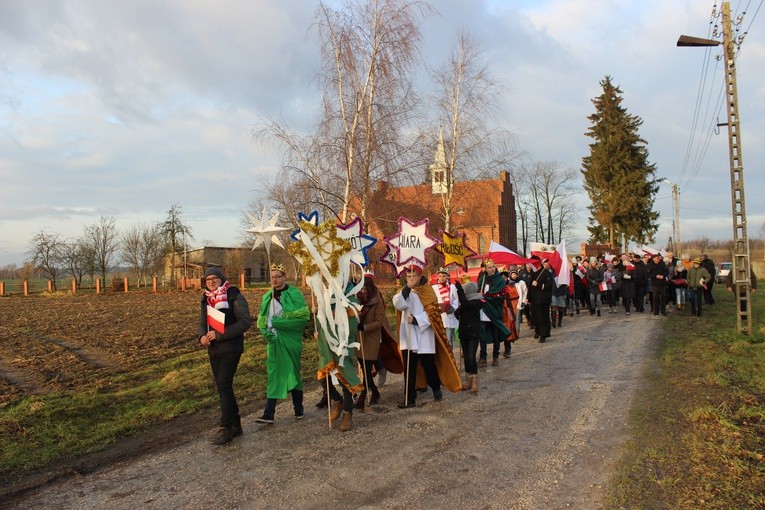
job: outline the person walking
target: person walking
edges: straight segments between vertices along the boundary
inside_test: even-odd
[[[301,372],[301,358],[303,343],[303,331],[310,318],[310,313],[302,293],[296,288],[286,283],[286,268],[281,264],[272,264],[270,268],[270,276],[272,287],[264,294],[258,316],[257,326],[267,343],[267,357],[266,361],[267,373],[266,405],[263,414],[256,422],[266,424],[274,424],[277,399],[287,399],[288,392],[291,395],[295,419],[304,418],[303,397],[303,386]]]
[[[594,315],[601,316],[601,292],[600,285],[604,282],[605,276],[605,272],[602,266],[595,257],[591,257],[587,271],[585,275],[589,289],[590,309],[589,308],[590,315]]]
[[[634,254],[632,263],[634,267],[632,274],[632,279],[634,283],[634,293],[633,302],[635,307],[635,311],[640,313],[644,312],[647,276],[647,266],[639,254]]]
[[[675,291],[675,295],[676,309],[679,311],[683,311],[685,306],[688,283],[687,277],[688,271],[685,267],[682,261],[677,261],[677,262],[673,270],[673,276],[672,281]]]
[[[250,328],[252,323],[247,301],[236,286],[232,287],[219,267],[210,267],[204,272],[205,291],[201,301],[199,328],[199,343],[207,348],[209,360],[220,403],[220,413],[219,428],[211,442],[216,445],[224,445],[242,434],[241,421],[238,404],[233,388],[233,381],[244,347],[244,333]],[[222,332],[209,325],[208,315],[212,316],[212,320]],[[223,321],[219,321],[222,313]]]
[[[467,282],[463,287],[458,281],[455,285],[460,306],[456,312],[459,322],[459,337],[464,358],[466,377],[466,381],[462,388],[474,394],[478,392],[479,388],[477,379],[478,369],[476,355],[482,334],[482,325],[480,317],[480,312],[485,303],[483,296],[479,293],[477,284],[473,282]]]
[[[487,259],[485,263],[485,272],[479,276],[477,284],[480,291],[484,296],[485,304],[480,313],[483,327],[483,339],[480,344],[479,367],[486,367],[488,352],[488,343],[493,344],[493,351],[492,366],[497,366],[500,352],[500,345],[505,341],[505,353],[509,355],[512,343],[507,342],[510,332],[503,320],[503,309],[506,295],[505,290],[506,280],[499,272],[493,260]]]
[[[438,300],[438,303],[441,310],[441,317],[452,351],[454,346],[454,331],[458,324],[457,320],[454,313],[459,304],[457,298],[456,287],[449,282],[449,272],[445,267],[440,267],[437,273],[437,282],[432,286]]]
[[[668,272],[661,253],[657,253],[652,256],[652,260],[648,267],[647,275],[651,285],[653,298],[653,305],[652,309],[654,315],[667,315],[666,308],[666,294],[667,276]]]
[[[357,398],[354,406],[358,409],[364,409],[367,393],[371,393],[369,404],[373,405],[377,404],[380,398],[380,394],[372,374],[377,360],[380,355],[381,345],[395,343],[386,314],[383,297],[376,285],[372,274],[367,272],[364,276],[364,287],[358,292],[358,297],[362,305],[358,323],[359,341],[362,347],[357,350],[357,356],[362,364],[362,383],[364,388]],[[396,347],[396,353],[400,354]]]
[[[705,254],[701,254],[701,267],[705,268],[710,275],[711,276],[711,280],[703,290],[703,294],[704,302],[709,305],[713,305],[715,302],[714,297],[712,291],[715,281],[716,270],[714,261]]]
[[[692,267],[687,271],[688,291],[688,299],[692,316],[700,317],[702,313],[702,306],[704,293],[712,278],[712,277],[706,268],[702,266],[702,260],[697,258],[693,260]]]
[[[555,273],[549,263],[548,259],[543,259],[540,268],[532,275],[531,282],[529,289],[529,302],[532,309],[532,317],[534,317],[535,329],[535,333],[534,337],[539,339],[539,343],[544,343],[550,335],[551,329],[550,308],[552,300],[552,293],[555,286]]]

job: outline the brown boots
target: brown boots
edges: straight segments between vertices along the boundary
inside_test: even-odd
[[[351,430],[352,426],[352,413],[343,411],[341,414],[342,418],[339,426],[339,430],[344,432]]]
[[[330,417],[331,422],[335,422],[337,419],[342,417],[340,424],[338,428],[341,431],[346,431],[351,430],[352,426],[352,413],[350,412],[343,411],[343,403],[340,401],[334,401],[331,408]]]
[[[469,390],[473,393],[477,393],[478,391],[477,375],[467,374],[466,377],[466,381],[461,388],[465,391]]]

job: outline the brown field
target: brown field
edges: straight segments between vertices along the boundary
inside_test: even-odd
[[[188,291],[156,294],[141,292],[79,296],[64,295],[0,298],[0,322],[2,329],[0,336],[0,408],[26,395],[35,395],[87,386],[96,387],[113,384],[115,375],[133,370],[145,364],[200,349],[196,342],[199,292]],[[246,290],[245,294],[251,306],[251,314],[256,316],[262,290]]]

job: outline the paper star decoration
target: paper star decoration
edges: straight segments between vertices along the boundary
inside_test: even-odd
[[[302,212],[298,212],[297,216],[298,218],[298,224],[304,221],[312,224],[316,226],[319,224],[319,216],[318,211],[314,210],[307,216]],[[292,232],[290,236],[293,241],[299,241],[300,227]]]
[[[306,276],[314,275],[320,272],[320,268],[315,257],[320,258],[326,266],[331,276],[336,277],[340,269],[339,264],[340,257],[350,252],[352,248],[349,242],[337,236],[337,227],[334,221],[329,220],[317,226],[307,221],[300,222],[301,236],[301,242],[291,243],[288,252],[296,257],[303,267],[303,271]],[[303,234],[307,234],[307,239],[302,239]],[[311,253],[310,245],[315,252]]]
[[[272,242],[280,247],[285,248],[276,234],[290,229],[286,227],[282,227],[275,225],[278,220],[279,212],[277,211],[266,225],[266,210],[264,206],[261,218],[256,218],[248,213],[247,216],[253,226],[246,231],[257,235],[252,249],[254,250],[262,244],[264,245],[268,254],[270,254],[270,247]]]
[[[438,249],[444,256],[444,266],[454,263],[462,267],[467,270],[467,265],[466,258],[476,254],[474,251],[465,244],[465,239],[466,235],[464,232],[460,235],[452,235],[445,231],[441,231],[443,241]]]
[[[429,220],[427,217],[416,224],[405,218],[399,217],[399,232],[390,238],[386,238],[386,243],[396,250],[397,265],[404,266],[411,262],[416,262],[423,266],[427,265],[426,251],[438,244],[438,240],[432,237],[428,233]]]
[[[396,277],[400,277],[403,272],[404,272],[405,268],[404,266],[399,266],[396,262],[396,250],[390,246],[388,242],[392,237],[385,237],[385,247],[386,251],[381,257],[380,261],[387,264],[391,265],[394,269]]]
[[[350,223],[346,225],[337,224],[337,236],[348,241],[352,248],[350,261],[362,267],[368,266],[369,261],[368,254],[368,250],[377,243],[377,238],[363,233],[363,223],[360,218],[356,218]]]

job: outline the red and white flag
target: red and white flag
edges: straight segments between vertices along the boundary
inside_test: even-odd
[[[218,310],[211,306],[207,304],[207,325],[219,333],[223,334],[225,329],[225,315],[222,311]]]
[[[560,244],[556,246],[539,243],[534,242],[530,243],[530,253],[537,256],[541,259],[548,259],[550,264],[556,272],[556,280],[558,285],[566,285],[571,286],[571,281],[570,264],[565,245],[565,240],[561,240]]]

